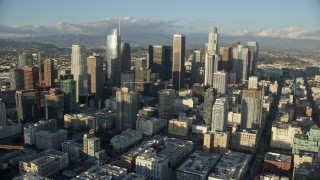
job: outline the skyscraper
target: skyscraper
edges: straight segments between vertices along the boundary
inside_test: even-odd
[[[51,59],[46,59],[44,62],[44,72],[43,76],[45,87],[53,87],[54,85],[54,61]],[[39,74],[41,74],[40,71]]]
[[[33,64],[33,58],[31,53],[21,53],[19,54],[18,63],[18,67],[27,66],[32,66]]]
[[[120,67],[121,73],[123,72],[127,72],[131,70],[131,51],[130,44],[128,43],[121,43],[120,60],[120,65],[121,63]]]
[[[171,60],[172,48],[171,46],[155,45],[150,45],[149,48],[149,64],[151,69],[153,73],[159,73],[159,78],[162,80],[169,80],[171,77],[171,71],[172,67]]]
[[[22,89],[38,89],[39,85],[39,67],[31,66],[24,66],[20,68],[22,84]]]
[[[233,69],[236,73],[236,83],[240,83],[245,84],[248,79],[248,68],[249,56],[249,52],[248,48],[244,48],[243,45],[238,45],[238,46],[233,48]]]
[[[217,72],[218,70],[218,63],[219,59],[218,52],[218,36],[217,29],[216,27],[212,27],[210,30],[208,38],[208,43],[206,43],[206,49],[205,47],[206,52],[205,57],[205,79],[204,84],[210,86],[212,86],[213,80],[213,76],[212,78],[213,73]]]
[[[29,90],[26,90],[16,91],[16,95],[15,96],[17,112],[18,117],[18,121],[21,123],[32,122],[36,122],[38,119],[38,110],[39,110],[38,106],[40,103],[39,96],[37,90],[33,89]]]
[[[121,131],[129,129],[135,129],[136,124],[137,114],[139,109],[140,101],[140,97],[139,93],[131,91],[130,92],[128,88],[122,88],[117,91],[116,94],[117,111],[116,128],[119,131]]]
[[[206,123],[209,127],[211,127],[212,119],[212,107],[217,97],[217,90],[211,87],[206,90],[204,98],[204,111],[203,118]]]
[[[217,92],[223,94],[227,94],[228,86],[227,87],[228,83],[228,73],[224,71],[219,71],[213,74],[213,88],[217,89]]]
[[[151,74],[151,69],[147,68],[140,67],[142,68],[136,68],[135,71],[135,89],[137,92],[141,92],[141,93],[145,92],[147,84],[148,83],[150,82]]]
[[[121,71],[119,63],[120,50],[121,42],[121,38],[119,34],[117,29],[112,29],[111,33],[108,36],[107,34],[106,47],[106,78],[107,82],[111,85],[115,85],[116,86],[120,85],[120,77]]]
[[[22,90],[23,88],[22,72],[20,68],[12,68],[14,69],[10,69],[10,86],[11,90]]]
[[[68,79],[64,80],[60,80],[60,89],[64,94],[64,112],[67,114],[73,113],[77,110],[76,93],[76,81],[75,81],[72,79]]]
[[[193,52],[192,64],[191,69],[191,84],[197,83],[201,83],[203,82],[198,82],[197,79],[198,73],[197,73],[199,69],[202,65],[201,58],[203,57],[201,57],[202,55],[201,50],[196,50],[194,51]]]
[[[208,53],[206,53],[205,58],[205,77],[204,84],[208,86],[212,86],[213,80],[213,73],[217,72],[217,62],[216,59],[215,61],[216,55],[211,55]]]
[[[214,55],[218,54],[218,36],[217,29],[216,27],[212,27],[210,30],[208,38],[208,43],[206,45],[206,53],[209,53],[209,55]]]
[[[257,130],[261,127],[262,113],[262,108],[263,102],[262,104],[263,95],[261,91],[258,91],[254,89],[250,90],[251,89],[247,90],[243,90],[241,105],[241,110],[242,114],[241,115],[241,129],[252,129]]]
[[[159,117],[165,119],[171,119],[174,117],[175,111],[175,106],[174,102],[175,96],[175,91],[172,89],[166,89],[158,91],[159,109]]]
[[[59,124],[63,124],[64,112],[64,96],[63,92],[59,91],[61,90],[57,88],[51,88],[48,94],[45,95],[45,99],[46,119],[55,119],[57,120]]]
[[[185,61],[185,36],[183,35],[174,35],[173,42],[173,59],[172,72],[172,76],[173,86],[175,90],[179,90],[179,89],[184,87],[185,65],[184,67]]]
[[[76,90],[76,99],[78,103],[79,101],[79,96],[86,97],[88,94],[88,80],[86,55],[86,51],[84,46],[82,45],[72,45],[71,64],[71,73],[72,73],[77,85]]]
[[[231,70],[232,66],[232,48],[228,47],[220,47],[220,57],[221,57],[218,65],[218,69],[219,71],[224,70],[227,72],[229,72]]]
[[[217,98],[212,108],[212,116],[211,131],[226,131],[227,129],[227,125],[228,119],[227,115],[228,115],[228,102],[226,97]]]
[[[7,121],[6,114],[6,106],[4,102],[0,99],[0,127],[3,126],[7,125],[6,124],[6,119]]]
[[[39,69],[39,78],[40,84],[43,80],[44,82],[44,68],[45,54],[42,52],[38,52],[37,55],[37,62]]]
[[[256,75],[257,67],[257,60],[258,56],[259,46],[257,42],[247,42],[247,46],[250,54],[248,67],[249,75],[254,76],[252,75]]]
[[[92,55],[94,56],[90,56],[87,58],[88,72],[88,81],[89,93],[91,94],[95,94],[96,99],[97,98],[101,98],[103,94],[103,87],[104,83],[103,76],[103,60],[101,56],[97,55]]]
[[[87,162],[94,163],[98,163],[104,155],[105,151],[100,149],[100,138],[98,138],[94,136],[94,132],[90,131],[89,134],[84,134],[83,139],[83,150],[84,160]]]

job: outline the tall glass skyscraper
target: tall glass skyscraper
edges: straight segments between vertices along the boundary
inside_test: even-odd
[[[108,36],[107,34],[106,47],[106,79],[109,84],[112,85],[116,86],[120,85],[120,76],[121,72],[119,60],[120,53],[121,47],[121,38],[119,34],[117,29],[112,29],[112,30]]]
[[[250,53],[249,61],[248,66],[249,71],[249,75],[253,76],[256,75],[257,67],[257,60],[258,56],[259,46],[257,42],[247,42],[247,46]]]
[[[236,83],[241,83],[245,84],[248,79],[248,73],[249,75],[248,68],[249,56],[249,52],[248,48],[243,47],[243,45],[238,45],[238,46],[233,48],[233,69],[236,73]]]
[[[206,43],[205,52],[206,52],[205,57],[205,80],[204,84],[210,86],[212,86],[213,77],[212,74],[217,72],[218,70],[218,63],[219,59],[218,52],[218,36],[217,29],[216,27],[212,27],[210,30],[208,38],[208,43]]]
[[[72,45],[71,64],[71,72],[73,75],[75,82],[76,80],[77,85],[76,90],[76,94],[77,102],[79,102],[79,96],[81,96],[86,97],[88,94],[88,75],[87,70],[88,70],[87,66],[86,53],[85,46],[81,45]]]
[[[173,55],[172,74],[173,86],[175,90],[179,90],[179,89],[184,87],[185,65],[184,67],[185,59],[185,36],[183,35],[174,35],[173,40]]]

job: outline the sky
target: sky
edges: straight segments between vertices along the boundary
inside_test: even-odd
[[[12,36],[25,34],[44,35],[69,33],[92,34],[106,34],[110,28],[117,28],[118,20],[120,17],[122,26],[122,32],[152,32],[169,34],[176,33],[208,33],[211,26],[218,26],[218,32],[228,35],[241,36],[245,35],[266,36],[309,39],[320,39],[320,0],[246,0],[242,1],[238,0],[158,0],[61,0],[0,0],[0,37],[5,36]]]

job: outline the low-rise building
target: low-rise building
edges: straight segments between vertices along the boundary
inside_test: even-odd
[[[131,172],[132,173],[127,174],[123,177],[122,178],[121,180],[147,180],[147,177],[146,176]]]
[[[199,151],[197,151],[192,154],[189,157],[177,170],[176,180],[180,180],[191,179],[203,180],[207,180],[209,174],[213,171],[215,166],[218,162],[220,158],[220,154],[212,154],[206,153]]]
[[[153,117],[145,116],[140,116],[140,114],[137,118],[136,125],[136,130],[141,132],[146,135],[153,135],[159,132],[159,131],[167,126],[167,120],[165,119]]]
[[[126,129],[128,130],[122,132],[121,135],[117,135],[113,137],[110,141],[110,143],[114,149],[114,150],[118,151],[122,151],[127,149],[131,147],[133,145],[140,141],[141,141],[142,137],[142,133],[141,132],[130,129]]]
[[[64,115],[64,127],[68,129],[78,130],[79,127],[86,127],[89,129],[93,129],[95,132],[99,130],[99,127],[97,122],[97,118],[93,116],[87,115],[81,113],[79,114],[68,114]]]
[[[288,150],[291,150],[293,142],[294,136],[296,134],[302,134],[301,127],[295,124],[289,123],[281,123],[277,122],[273,124],[271,131],[271,139],[270,146],[276,148]]]
[[[192,124],[189,119],[170,119],[168,125],[168,130],[169,134],[173,134],[182,136],[186,136],[188,135]]]
[[[83,158],[83,145],[76,142],[72,140],[68,140],[62,143],[62,152],[63,152],[67,153],[69,158],[70,162],[80,162]]]
[[[86,171],[78,175],[77,175],[75,179],[91,179],[89,180],[98,179],[108,179],[121,180],[127,174],[127,170],[124,168],[119,167],[108,164],[106,164],[102,166],[98,165],[93,166]]]
[[[13,178],[13,180],[53,180],[51,179],[50,178],[41,176],[36,173],[32,172],[28,172],[24,174],[17,177]]]
[[[230,142],[231,150],[239,151],[248,152],[254,153],[257,147],[257,144],[259,137],[258,131],[254,130],[250,130],[248,131],[244,130],[241,132],[232,132],[231,135]]]
[[[89,134],[84,134],[83,139],[83,151],[84,159],[86,162],[93,163],[100,163],[104,158],[105,160],[105,151],[101,149],[100,148],[100,138],[95,137],[94,135],[94,131],[92,130],[90,130]]]
[[[282,175],[284,174],[288,176],[290,175],[292,158],[293,157],[285,155],[276,153],[268,152],[265,157],[264,162],[264,172],[274,173],[276,175]]]
[[[62,129],[52,132],[53,131],[38,131],[36,134],[36,147],[40,149],[53,149],[57,150],[61,149],[61,144],[65,141],[67,140],[67,131]]]
[[[213,133],[212,131],[205,134],[204,133],[203,151],[209,153],[213,152],[218,154],[222,154],[226,153],[229,149],[229,132],[214,131]]]
[[[204,134],[207,133],[209,129],[208,126],[204,125],[199,125],[196,124],[192,125],[192,133],[200,134]]]
[[[41,120],[37,123],[30,123],[25,125],[23,129],[24,137],[24,143],[30,145],[35,145],[36,143],[36,133],[41,130],[46,130],[55,131],[57,127],[57,120],[53,119],[48,119],[50,120]]]
[[[320,128],[315,125],[311,127],[310,131],[305,134],[295,134],[293,143],[292,152],[294,154],[298,154],[302,151],[310,152],[319,153],[320,143],[319,144],[320,138]]]

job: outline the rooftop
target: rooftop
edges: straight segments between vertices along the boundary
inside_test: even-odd
[[[291,163],[292,159],[292,157],[290,156],[285,155],[276,153],[268,152],[265,157],[265,160],[271,161],[286,162]]]

